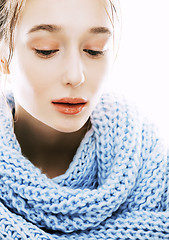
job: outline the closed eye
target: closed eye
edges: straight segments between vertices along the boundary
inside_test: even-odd
[[[39,56],[43,58],[48,58],[52,57],[55,53],[59,51],[58,49],[52,50],[47,50],[35,49],[35,53]],[[103,53],[106,51],[98,51],[87,49],[82,50],[88,54],[93,57],[97,57],[105,54]]]
[[[39,56],[44,58],[48,58],[53,56],[55,53],[59,51],[58,49],[52,50],[45,50],[35,49],[35,53]]]
[[[98,51],[87,49],[82,50],[92,56],[97,56],[104,55],[104,51]]]

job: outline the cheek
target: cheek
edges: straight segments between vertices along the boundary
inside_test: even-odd
[[[36,93],[37,94],[39,93],[49,85],[49,79],[51,79],[50,72],[47,67],[43,64],[43,66],[37,62],[36,57],[32,56],[32,54],[25,52],[27,51],[23,52],[26,54],[22,54],[21,51],[15,51],[14,54],[10,67],[10,73],[12,81],[12,88],[16,90],[14,91],[20,92],[18,91],[30,94]]]
[[[102,91],[103,90],[103,86],[105,85],[108,80],[109,76],[110,68],[108,64],[109,60],[108,58],[105,58],[104,61],[100,61],[100,63],[95,65],[95,67],[91,65],[91,72],[90,79],[90,83],[92,90],[93,94],[94,93],[98,91]]]

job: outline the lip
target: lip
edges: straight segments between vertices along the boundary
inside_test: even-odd
[[[79,113],[85,108],[87,103],[86,99],[82,98],[71,98],[65,97],[67,98],[56,99],[58,100],[52,100],[51,102],[53,106],[54,106],[57,111],[63,114],[70,115],[75,115]]]

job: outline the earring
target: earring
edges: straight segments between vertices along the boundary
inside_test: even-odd
[[[6,59],[1,59],[0,64],[0,71],[4,74],[10,74],[8,63]]]

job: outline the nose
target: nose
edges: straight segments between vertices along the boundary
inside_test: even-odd
[[[69,56],[65,62],[64,70],[65,69],[62,80],[62,83],[66,86],[70,86],[74,88],[75,88],[81,85],[85,80],[85,78],[83,70],[82,63],[79,55],[74,53],[73,53]]]

